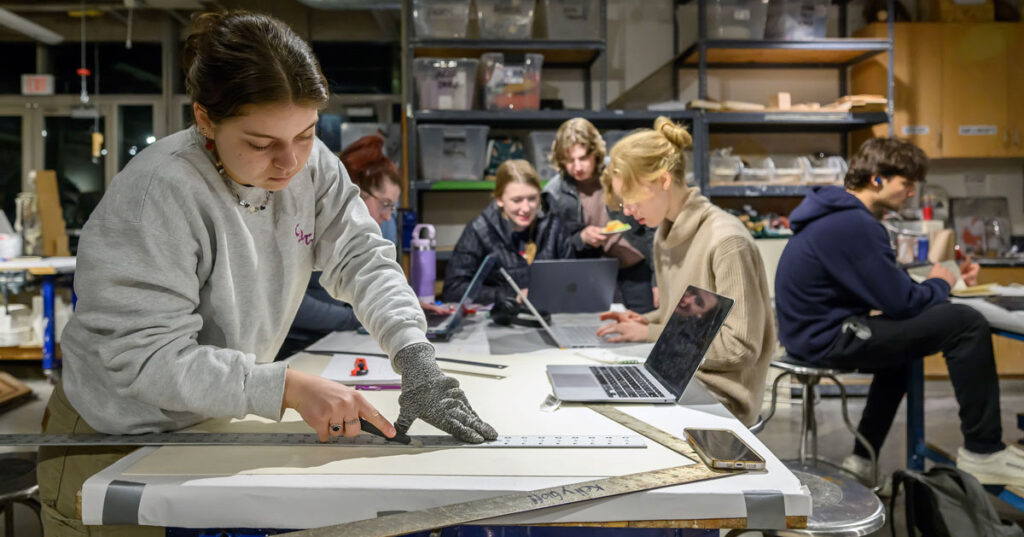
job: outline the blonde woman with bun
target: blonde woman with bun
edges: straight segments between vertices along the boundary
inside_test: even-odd
[[[607,205],[621,209],[643,225],[658,228],[654,240],[654,264],[662,298],[660,308],[644,315],[630,311],[604,313],[600,318],[615,320],[599,329],[598,335],[611,335],[610,341],[656,341],[687,286],[692,285],[733,299],[735,303],[722,328],[712,342],[697,376],[724,405],[748,426],[756,422],[761,404],[766,374],[775,344],[776,334],[764,264],[750,234],[738,219],[715,206],[695,188],[686,185],[684,151],[692,145],[691,135],[683,128],[664,117],[658,117],[652,130],[646,129],[630,135],[618,142],[611,152],[610,161],[601,178]]]

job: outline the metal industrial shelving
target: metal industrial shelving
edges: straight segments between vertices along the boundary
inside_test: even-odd
[[[601,129],[650,127],[657,115],[667,115],[676,120],[691,124],[698,113],[690,111],[663,113],[645,111],[607,110],[607,0],[599,0],[600,33],[597,39],[583,40],[420,39],[413,36],[411,0],[405,0],[403,15],[403,65],[404,79],[403,96],[404,110],[405,168],[408,172],[408,206],[418,211],[421,204],[420,195],[426,191],[484,191],[493,189],[493,181],[441,181],[419,176],[417,124],[470,124],[487,125],[496,130],[528,130],[540,128],[554,129],[566,120],[576,117],[585,117]],[[414,93],[415,83],[412,71],[412,60],[417,57],[473,57],[491,51],[510,53],[536,52],[544,55],[544,69],[570,69],[582,71],[584,110],[497,111],[493,110],[418,110],[414,108]],[[597,99],[592,95],[595,84],[597,88]]]
[[[887,89],[888,104],[885,112],[847,113],[770,111],[762,112],[699,112],[694,123],[694,168],[703,191],[710,196],[803,196],[808,187],[782,185],[748,186],[709,186],[708,175],[702,171],[709,169],[710,147],[709,135],[713,133],[772,133],[787,132],[840,134],[842,153],[848,155],[848,135],[850,131],[888,122],[891,136],[894,95],[893,69],[893,20],[888,21],[888,39],[838,38],[794,41],[786,40],[770,40],[708,39],[707,34],[707,0],[696,0],[698,8],[698,34],[696,42],[680,52],[677,15],[674,11],[674,53],[672,83],[674,97],[679,95],[677,69],[698,69],[698,98],[707,99],[707,75],[709,69],[836,69],[838,73],[839,93],[844,96],[848,91],[848,67],[879,54],[888,54],[889,74]],[[839,7],[839,34],[847,35],[847,0],[834,0]],[[894,0],[888,0],[888,13],[894,13]],[[675,0],[674,9],[691,1]]]

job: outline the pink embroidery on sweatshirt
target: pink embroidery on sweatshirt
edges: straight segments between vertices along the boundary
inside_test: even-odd
[[[307,245],[311,245],[313,238],[313,233],[304,233],[300,227],[300,224],[296,224],[294,233],[297,238],[298,242],[303,243]]]

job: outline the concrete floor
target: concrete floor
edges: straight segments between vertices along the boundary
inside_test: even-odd
[[[1,362],[0,369],[27,383],[36,393],[36,398],[12,408],[0,409],[0,433],[23,433],[38,432],[41,418],[52,388],[43,377],[35,363]],[[957,415],[958,408],[949,381],[928,381],[926,385],[926,436],[931,443],[951,453],[962,443]],[[838,463],[852,450],[853,438],[842,424],[839,399],[825,398],[816,405],[819,427],[819,451],[821,456]],[[777,456],[784,459],[797,457],[801,410],[800,406],[783,403],[759,437]],[[1023,434],[1016,429],[1016,413],[1024,408],[1024,380],[1004,380],[1000,382],[1004,438],[1007,443],[1018,441]],[[880,460],[883,476],[905,466],[905,412],[901,410],[882,450]],[[27,507],[17,506],[15,535],[19,537],[37,537],[42,533]],[[1003,518],[1024,522],[1024,513],[1016,510],[997,499],[991,498]],[[851,417],[856,422],[863,407],[863,398],[852,398],[850,404]],[[874,535],[880,537],[890,534],[887,526]],[[0,446],[0,452],[12,450]],[[0,520],[0,531],[4,521]]]

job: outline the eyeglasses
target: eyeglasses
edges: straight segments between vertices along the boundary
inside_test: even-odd
[[[381,207],[384,212],[389,214],[393,212],[396,208],[395,202],[379,197],[370,192],[366,190],[361,190],[361,193],[365,195],[374,199],[381,204]]]

